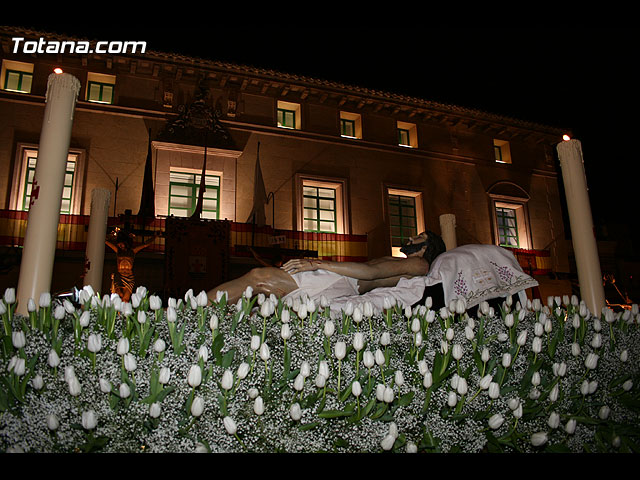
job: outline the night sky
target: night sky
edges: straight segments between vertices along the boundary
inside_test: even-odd
[[[145,40],[150,50],[176,53],[274,70],[466,107],[571,130],[582,144],[595,224],[629,221],[636,208],[637,176],[628,169],[638,160],[632,141],[636,126],[629,122],[629,113],[637,107],[637,86],[632,84],[635,80],[637,34],[634,29],[565,29],[543,28],[499,29],[418,28],[392,29],[304,29],[304,41],[289,46],[286,40],[287,30],[254,28],[214,29],[193,25],[188,28],[172,27],[170,34],[157,28],[134,23],[114,28],[58,24],[48,27],[30,24],[23,25],[93,40]]]

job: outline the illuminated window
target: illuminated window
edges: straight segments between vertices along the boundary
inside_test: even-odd
[[[278,101],[277,106],[277,126],[281,128],[296,129],[301,129],[300,106],[301,105],[293,103],[281,101]]]
[[[359,114],[355,114],[347,112],[340,112],[340,133],[342,137],[350,138],[354,138],[361,139],[362,135],[361,116]]]
[[[95,103],[114,104],[115,76],[101,74],[89,73],[87,79],[86,100]]]
[[[307,232],[338,233],[348,233],[348,214],[344,206],[347,204],[346,187],[346,181],[342,179],[329,178],[296,174],[295,178],[296,198],[297,196],[296,206],[298,222],[298,229]]]
[[[415,125],[410,123],[402,122],[397,122],[398,145],[406,147],[417,148],[417,130]]]
[[[197,205],[201,180],[201,174],[192,172],[171,170],[169,180],[169,203],[168,214],[180,217],[190,217],[194,212]],[[214,219],[219,219],[220,181],[220,177],[216,175],[205,174],[205,189],[203,197],[203,204],[201,218]]]
[[[60,213],[65,214],[70,214],[75,213],[74,202],[75,204],[74,191],[77,191],[76,184],[76,180],[80,155],[77,153],[70,153],[67,158],[61,203]],[[18,208],[25,211],[29,210],[32,195],[34,187],[34,177],[37,163],[38,151],[35,149],[25,149],[23,154],[24,160],[24,167],[22,175],[22,185],[19,205]],[[36,184],[35,188],[38,188]]]
[[[493,143],[494,149],[494,155],[496,163],[505,163],[509,164],[513,162],[511,162],[511,157],[509,145],[509,142],[501,140],[494,139]]]
[[[424,217],[422,203],[422,193],[415,191],[391,188],[387,188],[387,201],[392,251],[392,256],[404,256],[400,251],[400,247],[405,244],[410,237],[419,234],[425,230],[424,223]]]
[[[496,217],[498,236],[498,243],[500,246],[519,247],[518,224],[516,214],[516,210],[512,208],[502,207],[496,206]]]
[[[4,60],[2,64],[1,83],[2,89],[13,92],[24,93],[30,93],[31,91],[33,76],[33,64]]]
[[[316,186],[303,186],[303,231],[311,232],[336,233],[337,229],[336,224],[336,189]]]

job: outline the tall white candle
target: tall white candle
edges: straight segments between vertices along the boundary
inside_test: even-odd
[[[456,220],[454,214],[444,214],[439,216],[441,231],[441,235],[446,247],[447,251],[453,249],[457,247],[456,226]]]
[[[90,285],[95,292],[100,293],[102,289],[102,283],[105,249],[105,244],[109,205],[111,194],[109,190],[97,188],[92,190],[92,195],[89,228],[88,231],[85,264],[85,268],[84,285]]]
[[[17,290],[18,313],[26,315],[28,299],[32,298],[37,301],[41,293],[50,292],[54,262],[61,201],[75,107],[80,86],[78,79],[68,73],[50,74],[48,81],[44,116],[39,145],[38,156],[34,177]]]
[[[575,257],[581,296],[592,313],[599,316],[605,304],[603,281],[594,230],[581,145],[580,141],[574,139],[559,143],[557,147],[567,203],[573,246]]]

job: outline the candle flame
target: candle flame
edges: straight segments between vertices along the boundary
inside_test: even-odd
[[[562,137],[564,141],[569,141],[571,139],[569,135],[565,134],[566,135],[562,135],[564,136]]]
[[[63,72],[62,68],[58,67],[57,67],[53,70],[55,74],[59,74],[58,75],[63,73]]]

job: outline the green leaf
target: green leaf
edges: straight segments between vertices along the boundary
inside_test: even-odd
[[[326,410],[319,413],[317,414],[321,418],[336,418],[349,416],[353,414],[353,410]]]
[[[414,397],[415,393],[414,391],[411,391],[399,398],[397,402],[398,406],[405,406],[409,405],[412,401]]]

